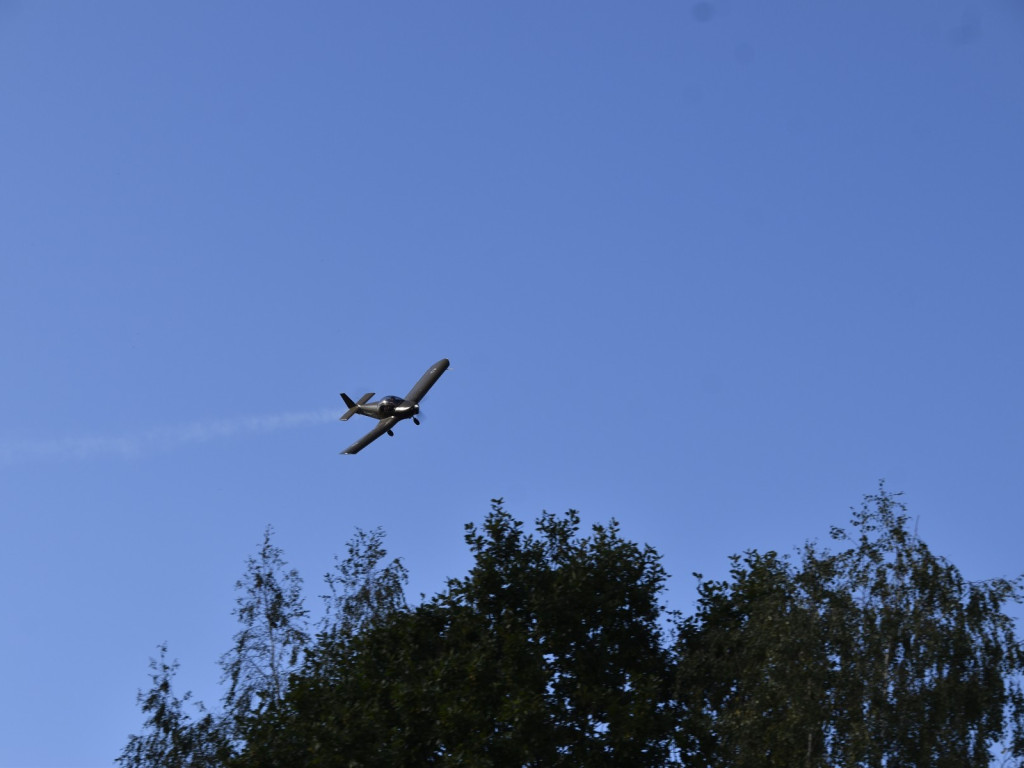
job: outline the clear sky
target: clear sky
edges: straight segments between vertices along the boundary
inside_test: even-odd
[[[693,571],[724,576],[729,554],[753,547],[786,551],[839,525],[880,479],[905,494],[924,540],[975,579],[1024,572],[1024,6],[1020,0],[604,2],[261,3],[11,2],[0,2],[0,575],[3,611],[0,639],[0,767],[108,766],[141,721],[134,699],[159,642],[183,663],[177,683],[213,705],[219,693],[217,659],[232,644],[234,585],[269,522],[316,608],[321,576],[356,528],[382,527],[411,572],[410,594],[434,593],[469,567],[462,526],[482,519],[496,495],[521,519],[577,507],[586,525],[618,517],[626,537],[655,545],[672,577],[668,603],[689,612],[695,597]],[[425,424],[404,424],[357,456],[337,455],[373,423],[360,417],[342,424],[339,391],[403,394],[440,357],[453,363],[424,402]]]

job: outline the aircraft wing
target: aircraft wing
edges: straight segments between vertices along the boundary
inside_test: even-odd
[[[404,399],[418,403],[448,367],[450,363],[448,359],[442,359],[429,368],[409,392]]]
[[[355,454],[357,453],[392,428],[399,420],[396,417],[392,416],[387,418],[380,420],[376,426],[369,432],[342,452],[344,454]]]

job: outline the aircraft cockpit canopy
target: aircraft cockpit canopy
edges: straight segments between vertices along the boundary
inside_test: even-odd
[[[378,407],[378,413],[384,416],[388,416],[393,415],[398,405],[403,402],[402,398],[393,395],[382,398],[379,402]]]

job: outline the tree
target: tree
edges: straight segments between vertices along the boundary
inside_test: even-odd
[[[802,604],[790,566],[772,551],[762,555],[753,551],[732,558],[731,581],[704,581],[699,586],[698,614],[681,623],[677,646],[677,694],[681,711],[677,739],[686,765],[750,767],[817,766],[821,747],[819,728],[824,696],[831,681],[821,679],[829,666],[808,655],[821,652],[812,638],[818,637],[813,614]]]
[[[579,537],[580,517],[574,509],[559,517],[545,513],[536,521],[537,536],[523,534],[522,524],[507,513],[497,499],[481,530],[467,525],[466,540],[476,560],[467,578],[452,582],[439,604],[467,612],[492,657],[484,658],[466,643],[467,662],[481,663],[492,679],[491,702],[481,701],[484,711],[494,713],[489,733],[505,733],[508,744],[533,744],[532,759],[542,765],[665,765],[670,741],[665,737],[671,716],[664,702],[669,660],[662,646],[660,598],[667,578],[655,549],[623,540],[617,521],[593,526],[591,536]],[[481,696],[479,689],[464,694]]]
[[[532,536],[495,500],[481,529],[467,525],[466,540],[476,561],[467,578],[451,581],[446,591],[413,610],[398,610],[347,639],[321,635],[272,722],[267,720],[239,761],[240,765],[379,766],[472,765],[476,766],[667,765],[672,715],[665,698],[670,675],[660,627],[665,576],[656,551],[622,540],[617,523],[594,527],[591,536],[579,537],[580,518],[574,510],[561,517],[543,513]]]
[[[850,543],[848,550],[835,554],[807,545],[803,558],[805,572],[832,574],[833,589],[844,589],[852,602],[848,640],[843,649],[847,674],[841,689],[846,699],[838,701],[844,714],[859,709],[865,716],[849,717],[833,750],[844,763],[856,760],[875,765],[950,766],[989,766],[990,749],[1006,737],[1017,743],[1012,754],[1024,765],[1024,699],[1021,695],[1020,676],[1024,669],[1024,651],[1014,633],[1014,624],[1003,608],[1009,603],[1022,601],[1021,580],[996,579],[968,583],[954,565],[932,553],[925,543],[907,528],[906,506],[881,486],[852,517],[859,534],[854,540],[843,529],[832,529],[833,540]]]
[[[378,527],[368,532],[358,529],[347,545],[348,556],[340,561],[335,555],[335,567],[324,575],[329,594],[321,596],[325,603],[325,612],[320,624],[320,633],[336,637],[353,637],[367,627],[405,608],[404,586],[408,579],[407,571],[399,558],[382,565],[388,553],[383,545],[384,531]]]
[[[242,627],[235,635],[233,648],[222,656],[223,681],[229,684],[223,700],[225,710],[236,727],[236,737],[242,738],[251,721],[281,701],[286,691],[289,677],[309,642],[306,626],[307,611],[304,607],[301,591],[303,581],[295,569],[288,570],[281,549],[272,543],[273,528],[267,525],[261,548],[256,556],[248,558],[245,573],[235,586],[242,594],[237,598],[234,613]]]
[[[325,607],[316,640],[306,646],[300,670],[292,676],[287,695],[279,708],[267,710],[251,721],[252,727],[246,733],[246,748],[236,765],[292,765],[315,764],[323,734],[309,723],[322,724],[337,707],[343,681],[352,678],[355,661],[368,662],[384,638],[408,613],[403,592],[408,573],[398,558],[385,563],[387,552],[383,545],[384,533],[378,528],[368,532],[358,529],[347,545],[347,557],[343,560],[335,559],[335,567],[324,576],[328,594],[322,595]],[[375,638],[371,644],[366,641],[367,635]]]
[[[831,538],[849,545],[837,554],[805,544],[799,569],[772,552],[734,557],[729,581],[701,581],[697,614],[681,623],[676,649],[680,725],[676,738],[687,764],[706,766],[989,766],[991,749],[1005,742],[1015,765],[1024,765],[1024,701],[1020,686],[1024,655],[1004,606],[1022,600],[1021,582],[1002,579],[971,583],[908,530],[905,506],[882,486],[852,515],[857,539],[836,527]]]
[[[357,531],[344,558],[327,575],[326,613],[314,640],[307,636],[298,573],[288,569],[267,528],[259,555],[249,559],[235,613],[243,627],[223,660],[226,715],[189,717],[171,685],[177,664],[151,661],[153,688],[138,699],[146,718],[144,734],[132,737],[118,761],[125,768],[192,766],[351,768],[358,766],[685,766],[745,768],[855,768],[988,768],[995,750],[1004,749],[1003,764],[1024,768],[1024,652],[1006,608],[1024,598],[1022,579],[970,582],[910,531],[904,504],[882,486],[852,515],[853,532],[832,528],[832,548],[808,542],[792,558],[751,550],[733,557],[727,579],[699,580],[697,611],[682,621],[660,604],[666,577],[656,550],[625,540],[615,520],[582,534],[579,513],[541,514],[531,532],[496,500],[481,525],[467,525],[464,538],[474,558],[470,572],[415,608],[404,602],[405,569],[398,559],[388,561],[381,530]]]
[[[201,703],[195,703],[200,718],[194,721],[185,710],[185,703],[191,699],[191,693],[187,692],[180,698],[173,693],[173,681],[179,662],[167,662],[167,646],[163,643],[159,648],[159,659],[150,659],[152,686],[148,692],[138,691],[137,700],[143,714],[147,715],[142,735],[131,735],[121,755],[114,761],[126,768],[213,768],[225,765],[231,753],[229,742],[223,723],[205,710]]]

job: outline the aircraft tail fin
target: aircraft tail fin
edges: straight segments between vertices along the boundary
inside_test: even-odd
[[[359,406],[364,405],[375,394],[371,392],[362,396],[358,401],[354,402],[348,397],[346,393],[341,393],[342,398],[348,408],[346,412],[339,420],[346,421],[358,411]]]

